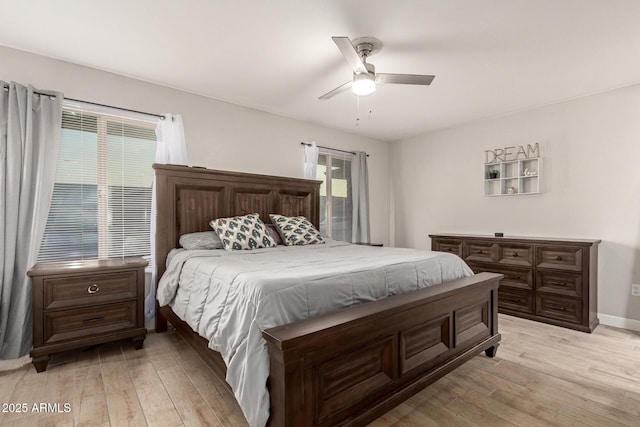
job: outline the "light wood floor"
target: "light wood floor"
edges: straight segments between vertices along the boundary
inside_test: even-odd
[[[499,320],[503,341],[494,360],[480,355],[375,421],[371,426],[550,426],[640,426],[640,334],[600,325],[592,335],[502,315]],[[143,350],[135,351],[130,343],[104,345],[88,351],[63,354],[53,358],[46,373],[37,374],[30,365],[16,370],[0,373],[0,403],[26,403],[31,412],[33,403],[47,403],[72,404],[69,413],[0,413],[0,426],[173,426],[247,426],[236,403],[228,391],[180,337],[171,333],[149,334]]]

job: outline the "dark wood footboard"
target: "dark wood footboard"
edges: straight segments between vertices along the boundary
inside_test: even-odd
[[[270,373],[269,384],[271,400],[270,426],[315,426],[364,425],[386,412],[399,403],[483,351],[490,357],[494,357],[500,338],[497,321],[497,292],[501,274],[482,273],[475,276],[343,310],[323,316],[270,329],[262,333],[268,343],[270,358]]]

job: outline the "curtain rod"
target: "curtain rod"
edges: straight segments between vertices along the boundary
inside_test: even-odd
[[[151,116],[159,118],[164,121],[165,116],[159,114],[151,113],[130,109],[103,104],[87,101],[70,98],[65,98],[63,99],[74,102],[79,102],[92,105],[130,112]],[[55,98],[55,96],[48,93],[39,92],[38,90],[33,92],[39,95],[43,95]],[[4,90],[7,91],[9,90],[9,86],[5,84],[3,87]]]
[[[315,145],[319,148],[322,148],[330,150],[342,152],[351,154],[355,155],[356,153],[351,151],[338,149],[333,148],[319,145]],[[304,142],[301,142],[301,145],[308,146],[312,146],[312,144]],[[369,154],[366,154],[367,157],[369,157]]]

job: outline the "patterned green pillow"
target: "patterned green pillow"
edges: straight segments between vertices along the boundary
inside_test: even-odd
[[[274,247],[278,245],[269,234],[265,225],[260,219],[258,213],[228,218],[221,218],[211,221],[210,225],[215,231],[222,242],[224,247],[227,251]]]
[[[270,216],[272,223],[276,224],[286,246],[316,244],[321,244],[325,243],[323,238],[319,232],[309,220],[305,216],[292,217],[282,216],[284,215],[271,214]]]

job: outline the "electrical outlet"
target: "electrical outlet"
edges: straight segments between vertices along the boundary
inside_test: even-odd
[[[631,291],[631,295],[634,296],[640,296],[640,284],[632,284],[631,287],[632,287]]]

